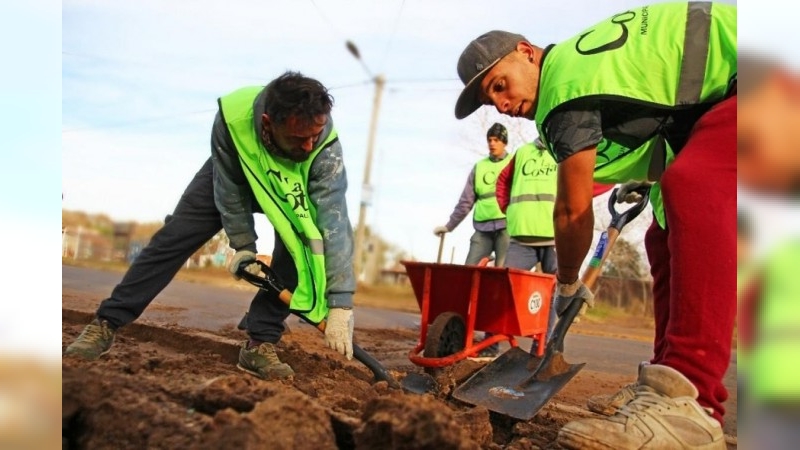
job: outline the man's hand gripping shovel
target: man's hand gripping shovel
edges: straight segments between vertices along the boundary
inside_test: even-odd
[[[253,262],[248,262],[239,267],[237,274],[238,276],[261,289],[276,293],[281,301],[288,305],[291,303],[292,293],[283,284],[279,279],[276,273],[266,264],[261,261],[257,261],[261,270],[261,274],[257,275],[252,274],[246,271],[243,266]],[[391,387],[400,389],[400,385],[377,360],[355,343],[353,343],[353,354],[354,358],[366,366],[373,374],[377,381],[386,381]],[[305,317],[299,314],[295,314],[303,320],[314,326],[319,330],[324,333],[326,326],[326,322],[314,323],[310,321]]]

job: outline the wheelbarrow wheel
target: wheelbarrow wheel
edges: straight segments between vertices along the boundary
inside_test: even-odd
[[[451,312],[445,312],[436,317],[432,324],[429,326],[423,352],[423,356],[427,358],[441,358],[458,352],[464,348],[466,329],[465,322],[459,314]]]

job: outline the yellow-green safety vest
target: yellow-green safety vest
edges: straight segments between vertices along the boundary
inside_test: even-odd
[[[669,2],[634,8],[616,15],[551,48],[544,60],[540,80],[538,102],[534,120],[545,143],[553,151],[546,127],[549,116],[561,106],[576,99],[587,99],[625,101],[638,105],[648,105],[664,109],[680,110],[702,104],[713,105],[723,99],[737,70],[737,11],[735,6],[710,2]],[[656,141],[664,138],[657,135],[638,148],[628,148],[615,142],[604,140],[598,145],[594,180],[603,183],[619,183],[646,179]],[[664,226],[662,199],[657,186],[650,198],[657,214],[661,211],[660,223]]]
[[[481,160],[475,165],[475,178],[474,186],[476,198],[475,207],[473,218],[476,222],[484,222],[506,218],[500,209],[496,197],[496,182],[501,172],[508,164],[511,158],[507,155],[503,160],[495,161],[488,157]]]
[[[318,154],[338,140],[338,135],[334,129],[316,147],[305,162],[296,162],[273,156],[265,148],[255,129],[253,103],[264,88],[255,86],[240,89],[220,98],[219,103],[221,112],[239,156],[243,170],[257,201],[289,252],[295,264],[298,276],[298,284],[293,294],[289,310],[302,314],[313,323],[318,323],[326,318],[328,311],[326,292],[326,276],[323,239],[316,224],[316,209],[308,197],[309,170]]]
[[[514,160],[514,170],[507,213],[507,229],[510,236],[547,237],[553,238],[554,234],[553,214],[557,182],[557,163],[553,157],[548,151],[537,148],[532,142],[519,148],[515,153]]]

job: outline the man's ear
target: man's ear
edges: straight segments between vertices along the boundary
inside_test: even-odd
[[[261,117],[263,127],[266,131],[271,132],[271,122],[269,117],[265,112]]]
[[[524,58],[528,60],[529,62],[533,62],[535,54],[534,48],[529,42],[521,41],[517,44],[516,49],[517,51],[523,54]]]

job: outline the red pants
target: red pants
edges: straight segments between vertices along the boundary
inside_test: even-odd
[[[736,218],[737,200],[736,181],[737,173],[736,150],[737,105],[735,96],[712,108],[698,121],[686,145],[664,173],[661,181],[667,221],[667,230],[662,230],[654,220],[646,235],[645,243],[653,277],[654,309],[656,331],[652,363],[670,366],[685,375],[698,388],[700,405],[714,409],[714,417],[721,422],[725,411],[722,405],[729,395],[722,382],[730,360],[733,328],[737,309],[736,294]]]

